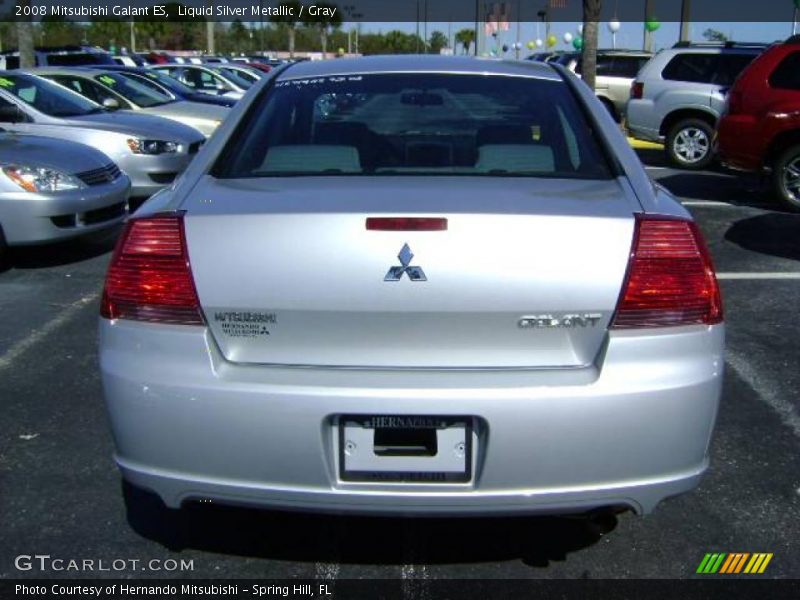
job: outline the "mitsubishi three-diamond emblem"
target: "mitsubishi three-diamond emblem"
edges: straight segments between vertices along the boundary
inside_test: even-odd
[[[425,274],[421,267],[415,266],[409,266],[414,255],[407,244],[404,244],[398,256],[401,266],[394,266],[390,268],[383,281],[400,281],[403,275],[406,273],[411,281],[427,281]]]

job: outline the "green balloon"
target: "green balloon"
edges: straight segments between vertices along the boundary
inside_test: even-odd
[[[573,47],[577,50],[582,50],[584,43],[583,38],[581,37],[577,37],[575,38],[574,38],[572,43]]]
[[[645,25],[646,30],[651,33],[657,31],[661,27],[661,23],[656,17],[651,17],[646,20]]]
[[[532,50],[536,48],[536,45],[534,41],[528,41],[526,45],[529,50]],[[796,1],[800,2],[800,0],[798,0]]]
[[[557,37],[555,35],[551,35],[547,38],[546,42],[548,48],[553,47],[557,45],[558,41]]]

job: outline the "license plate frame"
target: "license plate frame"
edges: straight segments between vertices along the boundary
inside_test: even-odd
[[[339,479],[344,482],[423,484],[462,484],[471,482],[473,474],[473,418],[465,416],[417,415],[361,415],[341,415],[337,418]],[[388,427],[400,429],[436,429],[437,453],[432,456],[379,456],[375,453],[374,438],[376,429],[384,429]],[[369,435],[373,441],[371,446],[367,441],[364,446],[348,454],[352,441],[348,437],[358,438],[362,446]],[[458,455],[456,445],[463,443],[463,456]],[[362,456],[355,460],[355,452],[362,452]],[[374,468],[362,468],[366,463]]]

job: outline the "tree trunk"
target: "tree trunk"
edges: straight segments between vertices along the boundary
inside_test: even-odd
[[[216,53],[215,46],[215,22],[210,17],[206,22],[206,33],[207,41],[206,45],[208,54],[213,55]],[[214,9],[213,2],[209,0],[207,7],[211,9],[212,15]]]
[[[322,29],[320,33],[321,41],[321,46],[322,50],[323,58],[326,58],[327,48],[328,35],[326,30]]]
[[[294,58],[295,42],[295,28],[290,26],[288,29],[288,33],[289,51],[290,58]]]
[[[596,86],[597,54],[600,12],[601,10],[601,0],[583,0],[584,14],[583,46],[582,53],[582,79],[593,91]]]
[[[19,64],[20,68],[32,68],[36,66],[35,62],[33,32],[29,15],[16,23],[19,55]],[[21,0],[19,6],[30,7],[30,0]]]

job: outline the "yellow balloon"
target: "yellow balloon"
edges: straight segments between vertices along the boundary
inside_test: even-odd
[[[557,37],[554,35],[550,35],[547,39],[547,43],[548,49],[557,45],[558,41]]]

